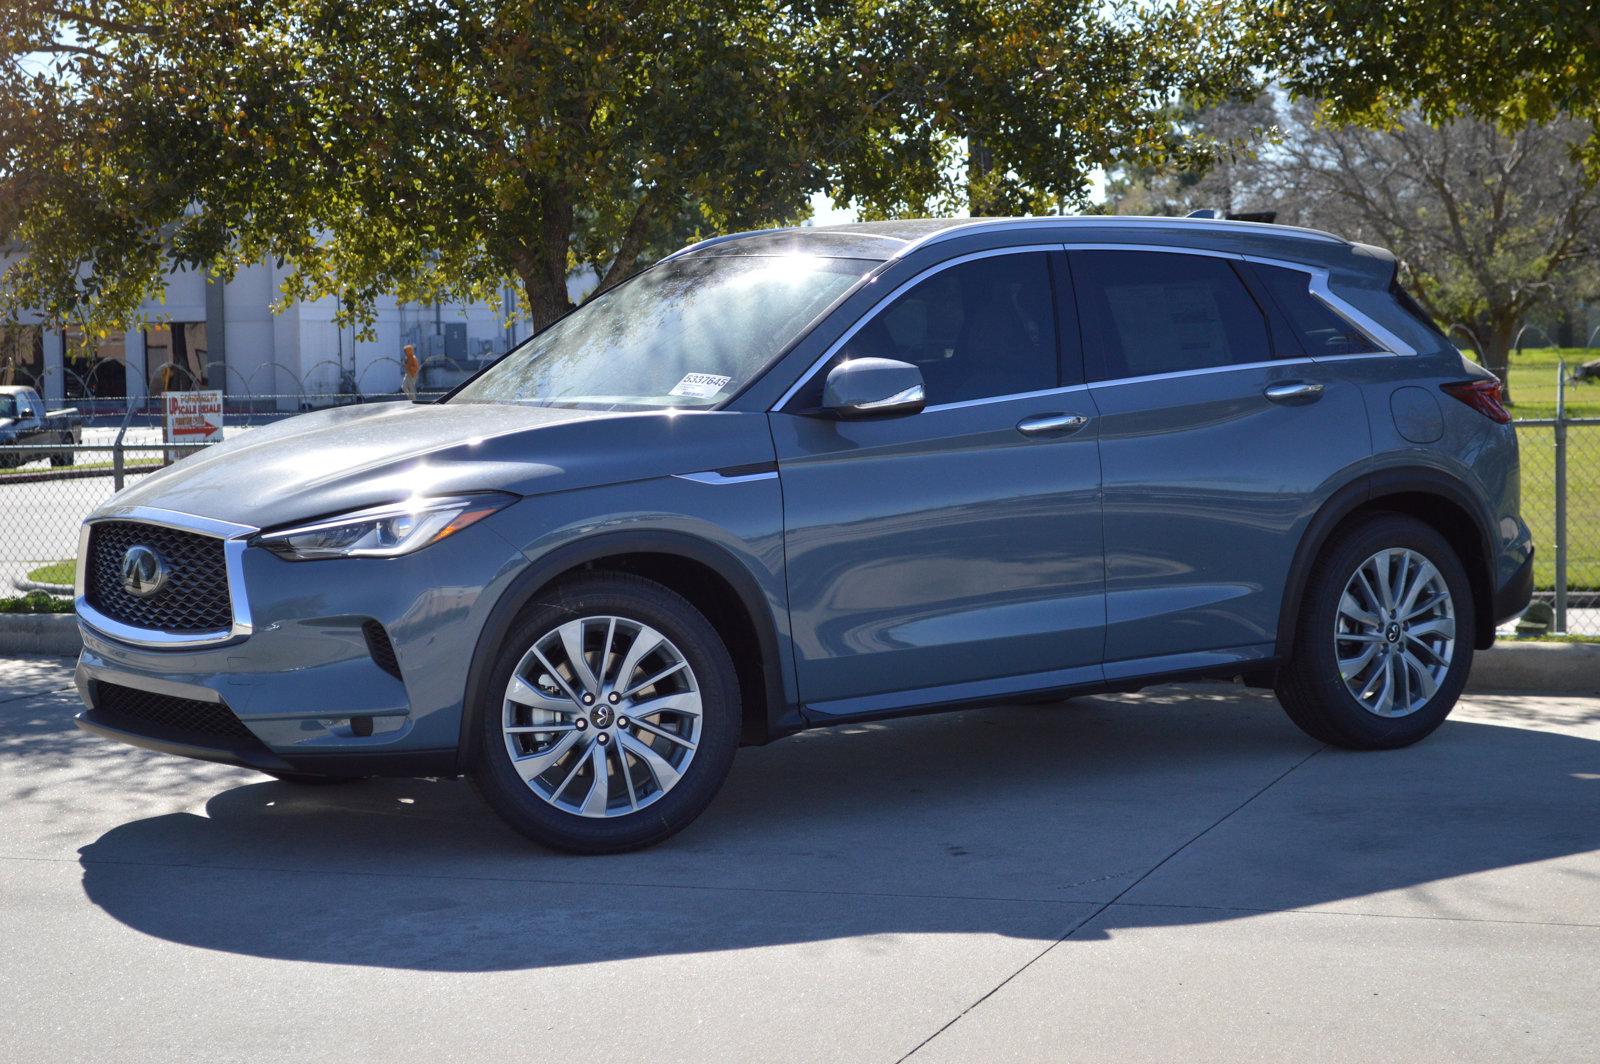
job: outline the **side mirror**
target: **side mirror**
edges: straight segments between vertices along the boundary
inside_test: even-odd
[[[842,419],[857,419],[918,413],[926,404],[923,376],[917,367],[901,361],[871,357],[847,360],[834,367],[827,375],[821,409]]]

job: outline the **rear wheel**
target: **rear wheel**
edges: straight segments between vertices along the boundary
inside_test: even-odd
[[[588,853],[618,852],[650,845],[683,828],[709,804],[729,770],[738,741],[741,713],[737,681],[729,654],[713,626],[687,600],[658,584],[628,574],[594,574],[560,584],[523,613],[502,648],[486,688],[488,703],[479,707],[481,754],[473,777],[480,791],[499,815],[532,839],[555,848]]]
[[[1355,749],[1395,748],[1416,742],[1436,729],[1450,713],[1466,682],[1472,661],[1473,603],[1465,569],[1446,539],[1419,521],[1399,514],[1374,515],[1338,534],[1326,547],[1311,575],[1304,599],[1291,661],[1280,671],[1275,691],[1290,718],[1311,737],[1330,744]]]

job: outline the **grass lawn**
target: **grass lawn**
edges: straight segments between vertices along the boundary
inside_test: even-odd
[[[29,571],[26,579],[39,583],[62,585],[72,585],[75,579],[76,567],[76,560],[64,560],[45,565]]]
[[[1600,590],[1600,426],[1579,426],[1567,429],[1568,587],[1575,589]],[[1522,474],[1522,514],[1533,531],[1537,548],[1535,586],[1546,591],[1554,586],[1554,433],[1550,427],[1518,428]],[[1511,391],[1515,401],[1510,408],[1515,419],[1539,419],[1555,417],[1557,365],[1564,358],[1569,372],[1583,362],[1600,358],[1600,348],[1530,348],[1512,356],[1509,371]],[[1600,382],[1569,383],[1566,390],[1566,408],[1568,417],[1600,417]]]
[[[1513,399],[1511,410],[1515,418],[1551,418],[1555,417],[1557,364],[1560,359],[1566,359],[1569,374],[1581,363],[1600,358],[1600,348],[1527,348],[1519,355],[1514,352],[1510,358],[1509,383]],[[1569,381],[1566,391],[1567,415],[1571,417],[1600,417],[1600,381],[1587,381],[1575,384]],[[1471,350],[1463,353],[1473,358]]]

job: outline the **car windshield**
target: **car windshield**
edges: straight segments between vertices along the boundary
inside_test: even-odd
[[[727,399],[754,377],[827,307],[877,262],[791,254],[766,256],[706,256],[666,261],[591,301],[526,342],[461,389],[448,401],[613,409],[707,408]]]

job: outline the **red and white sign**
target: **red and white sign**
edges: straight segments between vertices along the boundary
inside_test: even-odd
[[[208,391],[168,392],[164,394],[166,442],[201,444],[221,439],[223,430],[223,394],[218,389]]]

